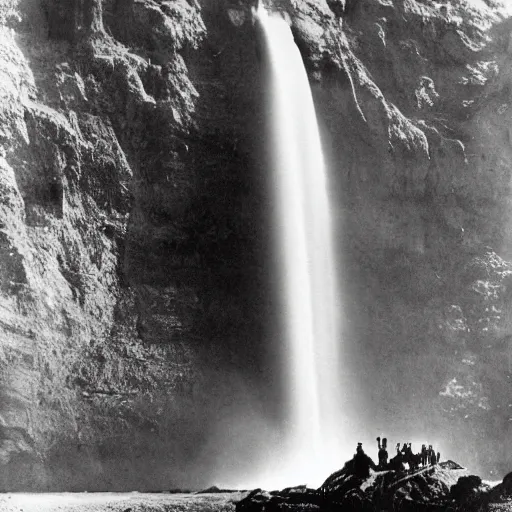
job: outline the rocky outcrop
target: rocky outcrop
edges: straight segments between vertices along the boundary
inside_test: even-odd
[[[266,340],[275,338],[279,323],[275,309],[265,131],[265,63],[250,12],[251,2],[213,2],[145,0],[85,1],[43,0],[39,2],[12,2],[0,9],[0,489],[87,489],[204,486],[231,436],[224,427],[242,410],[252,419],[258,410],[276,420],[280,407],[276,348]],[[430,1],[275,0],[273,7],[286,13],[309,72],[332,170],[332,188],[344,266],[346,341],[362,412],[371,410],[375,422],[399,434],[453,432],[446,442],[465,462],[499,474],[507,472],[511,337],[509,194],[511,150],[509,112],[510,27],[499,5],[470,6],[461,1],[445,9]],[[484,436],[486,450],[473,449]]]
[[[450,462],[439,466],[425,468],[412,473],[400,473],[393,471],[376,472],[365,479],[358,478],[342,469],[330,476],[318,490],[309,489],[304,486],[294,487],[268,493],[256,488],[236,504],[237,512],[256,512],[266,510],[316,511],[345,510],[353,512],[394,510],[399,511],[422,511],[429,512],[478,510],[483,511],[501,510],[499,507],[509,507],[511,502],[510,497],[503,490],[506,481],[494,487],[482,483],[480,477],[473,475],[463,475],[466,470],[450,469],[450,465],[457,465]]]

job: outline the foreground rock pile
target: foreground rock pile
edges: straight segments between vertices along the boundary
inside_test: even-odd
[[[299,512],[306,511],[329,511],[338,510],[346,512],[355,511],[367,512],[390,511],[399,512],[476,511],[512,510],[512,474],[507,475],[501,484],[493,487],[483,482],[480,477],[466,474],[466,470],[455,463],[448,461],[438,466],[428,467],[412,473],[400,473],[392,471],[375,472],[368,479],[360,479],[348,473],[343,469],[330,476],[319,489],[311,489],[304,486],[293,487],[278,491],[267,492],[260,489],[254,490],[236,505],[236,512],[266,512],[286,510]]]

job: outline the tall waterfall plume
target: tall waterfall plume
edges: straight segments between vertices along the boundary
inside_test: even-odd
[[[284,346],[282,352],[287,397],[285,453],[274,466],[277,480],[289,485],[299,483],[318,484],[333,470],[338,469],[342,463],[340,447],[343,436],[343,421],[340,413],[339,346],[339,309],[331,215],[328,194],[327,174],[312,95],[305,67],[289,26],[282,16],[269,14],[261,5],[256,12],[257,22],[261,24],[265,39],[270,80],[272,163],[276,234],[276,252],[283,317],[282,334]]]

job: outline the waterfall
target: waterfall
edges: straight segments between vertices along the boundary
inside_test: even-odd
[[[270,76],[270,84],[273,191],[275,204],[276,252],[282,308],[283,368],[286,381],[287,403],[286,419],[287,427],[286,451],[274,468],[284,483],[317,485],[332,471],[341,467],[342,420],[340,410],[338,301],[331,217],[327,189],[327,176],[317,120],[310,86],[301,55],[295,43],[289,26],[281,16],[269,14],[260,6],[255,14],[264,32]]]

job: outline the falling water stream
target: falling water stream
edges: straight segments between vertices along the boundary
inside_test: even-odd
[[[290,484],[307,483],[311,485],[319,484],[331,471],[339,468],[341,464],[339,447],[342,440],[340,408],[339,358],[337,349],[339,344],[337,285],[331,216],[328,194],[327,176],[317,120],[310,86],[301,55],[295,43],[289,25],[281,16],[268,13],[263,7],[259,7],[255,15],[264,32],[270,71],[272,162],[274,200],[276,204],[275,222],[277,233],[276,254],[283,312],[284,368],[287,396],[285,453],[275,467],[283,482]]]

